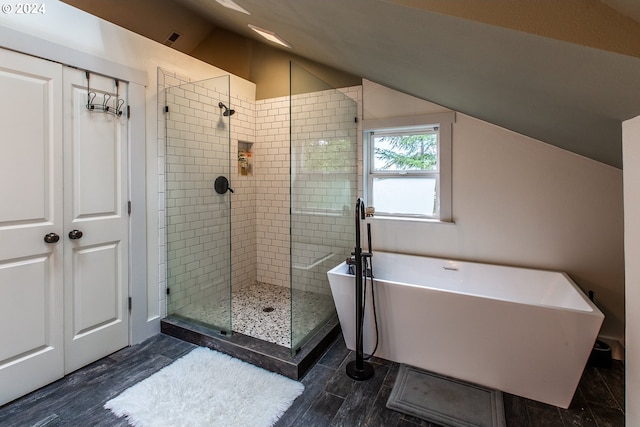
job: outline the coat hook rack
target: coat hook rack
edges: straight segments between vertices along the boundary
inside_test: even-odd
[[[102,103],[98,102],[94,102],[97,96],[96,92],[90,90],[90,74],[87,70],[86,74],[87,84],[87,102],[86,106],[87,110],[102,112],[119,117],[123,114],[124,99],[119,99],[119,81],[115,78],[116,94],[112,107],[110,103],[112,96],[108,94],[104,94]]]

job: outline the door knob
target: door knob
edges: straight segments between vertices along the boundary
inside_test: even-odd
[[[70,239],[74,240],[79,239],[83,236],[83,233],[81,231],[77,230],[71,230],[68,235]]]
[[[55,233],[49,233],[44,236],[44,241],[47,243],[55,243],[59,241],[59,235],[58,235]]]

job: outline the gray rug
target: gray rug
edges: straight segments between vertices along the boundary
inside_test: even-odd
[[[504,406],[501,392],[425,371],[406,365],[401,365],[394,387],[387,403],[388,408],[445,426],[458,427],[505,427]]]

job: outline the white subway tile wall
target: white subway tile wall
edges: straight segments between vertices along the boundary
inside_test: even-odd
[[[235,109],[236,113],[231,118],[231,152],[232,156],[230,180],[234,193],[231,198],[232,224],[232,289],[237,290],[245,286],[255,284],[257,280],[256,253],[256,225],[255,221],[256,211],[255,195],[256,187],[256,179],[255,172],[244,176],[240,172],[237,160],[238,150],[238,141],[251,143],[251,156],[255,159],[257,147],[255,132],[255,101],[242,99],[232,95],[230,108]]]
[[[357,103],[339,90],[325,91],[293,96],[292,101],[292,116],[291,139],[293,162],[291,234],[293,263],[292,278],[293,288],[326,295],[331,295],[325,272],[348,257],[353,247],[354,235],[354,221],[350,209],[357,192]]]
[[[228,249],[231,238],[229,199],[230,193],[220,195],[212,188],[217,175],[229,177],[230,167],[229,134],[229,117],[223,117],[218,106],[219,100],[228,103],[228,76],[169,88],[165,92],[168,109],[166,113],[166,146],[165,169],[167,273],[167,285],[171,290],[168,302],[168,312],[173,312],[185,306],[204,299],[229,300],[230,296],[228,281],[230,276],[231,256]]]
[[[254,102],[231,94],[230,102],[228,95],[206,88],[206,82],[189,84],[188,79],[158,69],[158,137],[159,195],[158,232],[159,250],[159,285],[163,298],[160,302],[164,316],[181,306],[202,297],[212,287],[227,289],[228,263],[221,251],[222,247],[228,250],[228,241],[213,242],[210,233],[219,233],[228,217],[211,229],[211,212],[205,207],[206,197],[226,197],[213,192],[213,184],[219,170],[230,161],[231,170],[225,173],[234,192],[231,196],[232,264],[232,282],[234,290],[256,282],[255,249],[255,193],[254,176],[239,176],[236,159],[238,140],[253,141],[255,137],[254,124]],[[184,147],[190,147],[188,151],[180,151],[187,164],[169,166],[178,160],[173,152],[167,156],[166,145],[181,145],[185,139]],[[191,200],[171,201],[168,207],[166,200],[176,199],[170,193],[172,187],[178,187],[186,192]],[[186,254],[181,242],[173,241],[167,246],[167,232],[170,239],[184,238],[184,245],[193,244],[191,251],[202,249],[204,253],[196,255]],[[166,102],[167,88],[171,88],[172,102],[177,106],[176,111],[164,112]],[[237,112],[230,117],[223,117],[217,104],[221,101]],[[167,283],[167,268],[177,267],[174,283]],[[173,220],[176,224],[166,226],[167,213],[183,215]],[[230,152],[226,146],[226,132],[229,128],[231,121]],[[176,203],[183,205],[190,202],[195,204],[191,207],[181,206],[179,212],[174,208]],[[167,264],[167,248],[172,258],[180,255],[181,260],[174,259]],[[200,244],[196,245],[194,236],[186,228],[194,230]],[[171,288],[171,294],[167,302],[166,295],[167,286]],[[189,220],[191,225],[180,224],[180,220]],[[197,187],[199,193],[190,190],[189,185]],[[183,184],[192,178],[198,183]],[[176,168],[167,176],[166,168]],[[196,165],[202,177],[195,176]],[[176,286],[178,281],[183,282],[180,286]],[[196,207],[202,201],[202,206]]]
[[[350,253],[353,245],[353,217],[348,213],[357,198],[359,164],[361,141],[357,117],[361,118],[361,86],[293,96],[291,102],[293,121],[289,117],[289,97],[256,101],[256,140],[261,150],[256,159],[258,180],[256,186],[257,269],[258,281],[283,286],[290,286],[290,250],[294,256],[294,288],[323,294],[331,294],[325,273]],[[293,172],[291,168],[289,143],[290,131],[294,156]],[[290,216],[290,185],[293,185],[293,216]],[[309,167],[310,158],[316,164]]]
[[[290,245],[289,228],[290,167],[289,162],[289,96],[256,101],[256,141],[260,151],[255,155],[256,193],[256,237],[257,251],[256,264],[258,281],[275,285],[288,287],[290,283],[289,258]]]
[[[353,178],[356,172],[360,176],[361,150],[353,147],[356,142],[361,148],[361,136],[354,118],[362,116],[360,86],[344,89],[296,96],[292,101],[294,118],[292,131],[294,156],[312,163],[312,168],[294,166],[292,181],[290,162],[290,130],[289,97],[257,101],[242,99],[232,93],[229,107],[237,112],[229,118],[221,116],[218,101],[227,103],[228,97],[201,84],[184,85],[189,79],[158,69],[159,234],[160,286],[163,297],[167,286],[171,286],[168,313],[213,291],[223,292],[229,260],[223,253],[229,243],[223,234],[227,218],[217,223],[215,208],[204,205],[218,197],[231,197],[231,277],[234,290],[260,282],[290,287],[290,250],[294,256],[294,286],[299,289],[324,294],[330,294],[325,271],[338,263],[353,246],[353,217],[349,213],[360,189],[360,180]],[[216,172],[210,170],[213,166],[222,167],[228,160],[226,148],[215,148],[227,130],[218,127],[229,122],[231,131],[231,168],[228,175],[233,194],[222,196],[212,193]],[[252,173],[241,176],[237,161],[238,141],[249,142],[253,161]],[[168,92],[177,110],[164,114],[166,88],[180,86]],[[290,184],[294,184],[293,217],[290,213]],[[330,155],[323,149],[323,143],[330,147]],[[291,248],[290,226],[294,229]],[[161,300],[161,307],[167,307],[167,300]],[[167,267],[172,270],[167,279]],[[331,171],[322,170],[323,164]]]

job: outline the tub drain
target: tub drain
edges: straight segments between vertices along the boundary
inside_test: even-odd
[[[263,307],[263,312],[269,313],[274,311],[274,308],[272,307],[265,307],[264,309]]]

